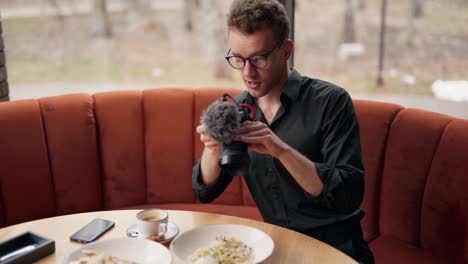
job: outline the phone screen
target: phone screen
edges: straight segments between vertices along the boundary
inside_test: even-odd
[[[101,219],[95,219],[89,223],[85,226],[79,230],[70,237],[71,240],[83,243],[88,243],[93,241],[100,237],[102,235],[115,225],[116,224],[112,221]]]

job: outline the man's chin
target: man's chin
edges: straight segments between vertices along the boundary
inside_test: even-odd
[[[264,94],[263,90],[255,90],[247,88],[247,90],[250,95],[255,98],[259,98],[265,96],[265,92]]]
[[[263,88],[263,85],[258,87],[254,89],[246,85],[246,88],[248,92],[252,97],[259,98],[265,96],[267,93],[266,89]]]

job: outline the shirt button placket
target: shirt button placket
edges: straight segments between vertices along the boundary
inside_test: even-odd
[[[276,216],[277,219],[281,225],[287,225],[288,221],[285,206],[281,192],[281,189],[279,185],[279,181],[278,177],[279,177],[273,167],[269,167],[266,171],[267,177],[269,177],[270,183],[267,187],[267,189],[271,192],[271,196],[274,201],[273,202],[272,206],[276,208],[277,215]]]
[[[270,192],[271,191],[273,199],[278,200],[280,199],[280,195],[279,191],[278,180],[273,168],[270,167],[266,169],[267,178],[268,176],[271,183],[267,186],[267,188]]]

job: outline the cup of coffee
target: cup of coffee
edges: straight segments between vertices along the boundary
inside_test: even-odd
[[[140,235],[145,237],[158,236],[162,236],[166,233],[167,229],[168,219],[168,214],[165,210],[159,209],[147,209],[142,211],[141,211],[136,215],[137,221],[138,231]]]

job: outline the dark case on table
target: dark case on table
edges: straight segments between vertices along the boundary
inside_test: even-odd
[[[0,264],[10,263],[13,264],[21,264],[25,263],[30,264],[55,252],[55,241],[39,235],[29,231],[24,233],[0,243],[0,258],[1,258],[11,253],[31,245],[35,245],[35,248],[8,258],[0,262]]]

